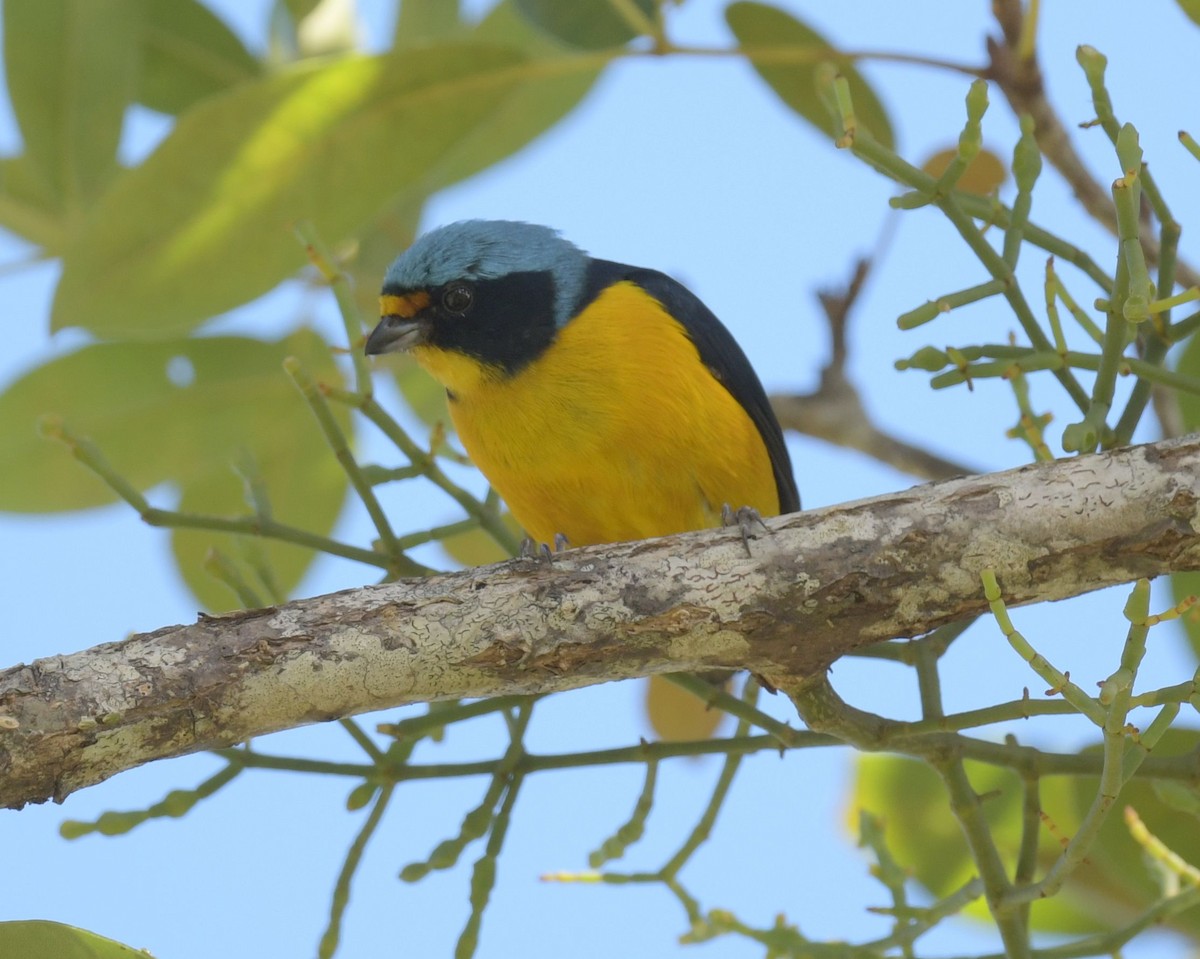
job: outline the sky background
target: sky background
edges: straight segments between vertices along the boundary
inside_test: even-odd
[[[933,392],[923,373],[897,373],[892,361],[928,344],[1002,341],[1016,323],[997,300],[965,308],[913,333],[898,332],[894,317],[929,299],[981,281],[983,272],[936,211],[893,215],[890,184],[790,114],[737,58],[630,59],[610,67],[575,113],[520,154],[430,200],[425,227],[469,217],[514,218],[552,225],[595,255],[665,270],[687,283],[735,333],[770,392],[813,389],[829,347],[813,291],[844,282],[855,260],[892,235],[858,306],[850,335],[850,371],[880,427],[984,471],[1027,463],[1028,448],[1002,435],[1018,416],[1007,385]],[[123,837],[62,841],[58,823],[146,805],[209,776],[221,763],[201,754],[143,767],[53,805],[0,814],[0,918],[50,918],[82,926],[169,958],[314,955],[338,870],[364,815],[343,810],[352,781],[251,771],[180,821],[154,821]],[[711,841],[683,875],[705,907],[725,907],[761,927],[780,911],[812,938],[882,935],[886,925],[864,908],[887,903],[849,829],[850,751],[815,751],[747,759]],[[685,917],[664,890],[542,884],[541,873],[586,869],[586,854],[627,817],[642,783],[640,766],[533,776],[518,803],[478,956],[673,956]],[[196,617],[196,607],[172,566],[166,534],[143,526],[121,505],[53,517],[0,515],[0,596],[8,629],[0,639],[5,664],[71,651]],[[1119,117],[1136,122],[1148,161],[1181,223],[1197,223],[1200,169],[1176,142],[1178,128],[1200,132],[1196,98],[1200,32],[1165,0],[1131,7],[1107,0],[1044,0],[1040,44],[1051,97],[1069,126],[1092,118],[1089,91],[1073,54],[1087,41],[1109,56],[1109,85]],[[343,931],[342,957],[448,955],[465,920],[471,848],[460,866],[411,886],[395,879],[399,869],[454,833],[487,784],[473,780],[402,786],[360,869]],[[848,49],[904,52],[982,63],[989,2],[782,3]],[[1113,669],[1124,633],[1122,590],[1015,613],[1017,624],[1039,649],[1086,687]],[[917,162],[957,140],[968,80],[936,69],[872,62],[861,67],[890,110],[902,154]],[[645,734],[640,685],[626,682],[558,696],[538,706],[527,744],[538,753],[629,745]],[[0,385],[84,340],[75,330],[49,338],[47,320],[58,265],[45,263],[0,273],[7,347],[0,353]],[[981,622],[947,659],[948,710],[1011,698],[1042,684],[1007,647],[993,623]],[[788,436],[802,497],[808,508],[904,489],[914,480],[856,454],[802,437]],[[617,868],[655,868],[674,851],[706,803],[720,764],[696,760],[666,766],[646,839]],[[203,330],[272,336],[309,321],[336,338],[339,328],[329,295],[291,284]],[[902,718],[916,716],[913,676],[900,668],[850,661],[835,665],[834,684],[851,702]],[[1115,244],[1076,212],[1061,178],[1047,169],[1035,197],[1033,219],[1076,241],[1108,267]],[[258,741],[264,751],[357,760],[356,748],[342,729],[327,724]],[[493,757],[506,740],[494,719],[476,722],[414,758],[431,761]],[[713,47],[729,43],[719,3],[693,0],[669,17],[675,40]],[[1195,667],[1170,625],[1154,631],[1142,682],[1164,684],[1189,676]],[[312,595],[370,582],[372,570],[323,558],[297,592]],[[267,0],[211,0],[255,50],[264,46]],[[398,530],[454,517],[444,500],[412,498],[408,489],[386,502]],[[986,929],[962,924],[929,938],[926,955],[996,948]],[[141,158],[165,130],[164,120],[140,110],[130,117],[125,156]],[[1101,130],[1078,131],[1077,141],[1102,183],[1121,173]],[[1056,722],[1021,735],[1050,748],[1071,749],[1088,740],[1080,723]],[[388,2],[362,4],[364,45],[379,50],[392,35]],[[985,143],[1007,157],[1017,126],[998,102],[985,120]],[[1048,376],[1032,380],[1035,407],[1056,412],[1053,440],[1071,415]],[[760,955],[748,941],[731,938],[691,949],[707,959]],[[365,516],[351,505],[336,534],[354,543],[372,538]],[[1126,952],[1129,957],[1176,954],[1178,943],[1160,938]],[[1021,272],[1036,291],[1045,258],[1028,249]],[[0,148],[20,150],[12,115],[0,114]],[[1078,300],[1088,303],[1096,292],[1068,268],[1063,272]],[[0,237],[0,262],[21,262],[29,251]],[[387,458],[387,447],[363,431],[364,459]],[[367,728],[409,713],[391,711],[362,719]],[[1200,261],[1185,229],[1182,256]],[[151,498],[169,506],[172,492],[162,488]],[[446,567],[433,548],[418,558]]]

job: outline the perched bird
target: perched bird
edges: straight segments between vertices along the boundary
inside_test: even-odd
[[[752,508],[764,516],[797,511],[799,499],[783,437],[758,378],[730,333],[694,294],[663,273],[591,257],[547,227],[520,222],[472,220],[437,228],[418,239],[388,269],[381,295],[381,319],[365,343],[368,355],[407,350],[446,389],[451,416],[465,449],[533,540],[550,545],[561,536],[574,546],[645,538],[720,525],[724,506]]]

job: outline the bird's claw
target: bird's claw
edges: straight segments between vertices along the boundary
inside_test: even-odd
[[[530,560],[536,560],[548,563],[552,562],[554,556],[562,552],[568,548],[569,542],[566,536],[561,533],[554,533],[553,551],[548,543],[537,543],[530,537],[526,536],[522,541],[519,555],[521,559]]]
[[[749,506],[742,506],[735,510],[727,503],[722,506],[722,524],[726,527],[737,526],[740,530],[742,541],[748,557],[753,555],[750,546],[750,540],[753,536],[753,527],[758,526],[766,531],[770,532],[761,515],[757,510]]]

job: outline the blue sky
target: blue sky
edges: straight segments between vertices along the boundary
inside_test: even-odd
[[[981,281],[983,271],[933,210],[892,217],[889,184],[784,110],[746,65],[733,58],[632,59],[612,67],[575,113],[524,152],[430,200],[426,226],[468,217],[505,217],[548,223],[597,255],[665,270],[687,282],[732,329],[770,391],[811,390],[829,349],[812,292],[843,281],[855,256],[874,252],[884,227],[895,231],[858,308],[851,334],[851,372],[881,427],[985,470],[1026,463],[1028,450],[1002,435],[1017,417],[1007,386],[935,393],[921,373],[897,373],[891,363],[924,345],[1001,340],[1016,324],[996,300],[958,311],[912,334],[896,330],[894,317],[928,299]],[[81,925],[151,951],[160,958],[314,954],[342,857],[363,817],[343,811],[351,783],[291,774],[249,773],[181,821],[155,821],[125,837],[64,842],[56,835],[60,820],[149,805],[172,788],[193,786],[217,768],[213,759],[196,755],[139,769],[53,805],[0,815],[0,846],[10,867],[0,885],[0,919],[46,917]],[[863,908],[886,903],[848,829],[849,752],[828,750],[748,759],[712,840],[684,877],[706,906],[725,907],[762,926],[780,910],[812,937],[862,937],[885,927]],[[539,874],[586,869],[586,854],[628,815],[641,784],[641,769],[620,767],[535,777],[518,807],[478,956],[670,956],[684,917],[662,890],[543,884]],[[74,650],[195,617],[195,606],[171,565],[166,537],[118,507],[53,517],[0,516],[0,598],[6,611],[5,664]],[[1092,117],[1088,90],[1073,55],[1080,41],[1105,51],[1117,114],[1139,126],[1146,155],[1180,222],[1198,223],[1197,166],[1175,140],[1179,127],[1200,131],[1195,101],[1198,31],[1170,4],[1081,3],[1045,0],[1041,46],[1050,92],[1070,127]],[[455,831],[486,785],[473,781],[402,788],[361,869],[344,930],[343,957],[447,955],[466,917],[467,873],[462,866],[410,887],[395,874]],[[785,3],[845,46],[981,62],[989,5],[985,1],[888,3],[849,0],[836,5]],[[1017,622],[1038,648],[1087,684],[1112,670],[1123,636],[1121,592],[1018,612]],[[919,67],[872,63],[862,67],[892,112],[904,155],[917,161],[957,139],[966,79]],[[644,734],[639,685],[627,683],[579,691],[540,706],[529,739],[536,752],[628,745]],[[7,342],[0,359],[0,383],[82,340],[72,332],[50,339],[46,319],[58,268],[40,264],[2,274]],[[906,488],[913,480],[847,451],[793,435],[789,441],[804,503],[809,508]],[[1040,683],[984,622],[949,657],[948,709],[1002,700]],[[692,826],[719,770],[714,761],[662,769],[661,798],[630,868],[658,866]],[[334,336],[338,328],[329,299],[291,284],[211,327],[268,336],[310,319]],[[897,668],[846,661],[833,670],[835,685],[851,701],[900,717],[916,715],[913,677]],[[1111,263],[1114,242],[1078,215],[1059,176],[1045,172],[1033,216]],[[672,33],[682,42],[718,46],[728,42],[719,3],[695,0],[671,15]],[[355,746],[333,725],[285,733],[258,744],[271,751],[353,758]],[[480,721],[418,760],[493,756],[504,740],[496,726]],[[1194,666],[1168,626],[1154,632],[1146,672],[1164,683],[1190,674]],[[332,560],[319,563],[298,592],[310,595],[369,582],[373,572]],[[269,3],[213,0],[252,46],[262,46]],[[1100,130],[1079,131],[1080,148],[1104,183],[1121,173]],[[985,142],[1002,155],[1011,151],[1016,124],[998,102],[985,120]],[[162,121],[142,114],[129,123],[128,155],[143,154],[162,131]],[[1035,733],[1048,747],[1071,748],[1083,742],[1080,724],[1056,723]],[[990,937],[963,926],[936,937],[944,950],[990,948]],[[1048,379],[1034,380],[1034,405],[1054,410],[1059,428],[1071,415]],[[388,33],[386,3],[363,8],[365,39],[375,48]],[[710,959],[760,954],[745,941],[729,939],[698,948]],[[371,538],[365,516],[349,509],[338,531],[353,542]],[[398,529],[407,510],[444,509],[436,500],[388,502]],[[1035,290],[1045,259],[1029,251],[1022,274]],[[10,117],[0,117],[0,144],[11,152],[20,142]],[[0,262],[22,260],[24,248],[0,239]],[[1095,295],[1080,277],[1066,273],[1082,302]],[[387,451],[364,433],[367,458]],[[1183,256],[1198,258],[1185,230]]]

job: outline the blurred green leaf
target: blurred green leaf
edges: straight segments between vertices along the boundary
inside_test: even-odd
[[[600,71],[582,70],[552,76],[532,77],[520,83],[506,99],[455,146],[429,173],[397,199],[363,232],[357,249],[345,266],[353,278],[356,300],[370,326],[378,316],[378,294],[386,268],[414,239],[426,196],[491,166],[519,150],[554,125],[574,109],[590,89]],[[470,37],[473,41],[514,46],[534,59],[563,57],[564,47],[531,26],[515,12],[513,0],[501,0],[473,30]],[[409,383],[424,396],[426,390],[413,379],[401,379],[401,388],[408,394]],[[434,403],[437,418],[445,419],[445,407],[439,391]],[[414,407],[426,422],[425,404]]]
[[[455,427],[450,417],[445,388],[416,364],[412,357],[402,357],[392,365],[396,383],[408,406],[423,423],[429,426],[441,424],[448,433],[453,434]]]
[[[853,809],[865,808],[886,817],[888,845],[902,867],[911,870],[915,878],[936,896],[948,895],[978,873],[956,820],[947,812],[948,796],[938,775],[924,763],[901,757],[871,754],[858,757]],[[1018,776],[1001,768],[971,763],[966,764],[975,792],[988,795],[982,807],[992,835],[1010,868],[1019,844],[1022,795]],[[1079,933],[1103,928],[1078,901],[1078,887],[1071,885],[1061,894],[1034,904],[1033,924],[1038,930]],[[1061,849],[1056,838],[1045,828],[1039,838],[1039,863],[1044,869]],[[977,899],[965,912],[976,920],[987,920],[986,905]]]
[[[476,528],[466,532],[446,537],[440,544],[449,557],[464,568],[468,568],[500,562],[511,558],[511,554],[501,546],[482,528]],[[502,514],[502,521],[516,539],[523,536],[523,531],[511,514],[506,511]]]
[[[198,0],[145,0],[145,14],[142,39],[142,67],[137,96],[138,101],[152,109],[172,115],[180,114],[202,99],[241,83],[255,79],[263,72],[260,62],[225,23]]]
[[[572,0],[568,4],[558,0],[515,0],[516,9],[530,22],[551,36],[575,47],[593,50],[622,46],[638,35],[637,31],[614,7],[610,0]],[[633,0],[634,5],[653,23],[655,12],[653,0]]]
[[[656,738],[668,742],[693,741],[711,738],[729,717],[723,710],[710,707],[703,701],[662,676],[655,675],[647,678],[643,685],[645,714],[646,719]],[[722,688],[729,691],[729,680],[726,674]],[[722,680],[714,680],[719,685]]]
[[[522,148],[552,127],[573,110],[589,91],[601,71],[581,70],[539,77],[534,75],[522,81],[513,92],[446,154],[420,186],[428,194],[489,168]],[[531,28],[517,13],[513,1],[498,4],[478,25],[472,34],[473,41],[515,47],[534,60],[562,57],[567,53],[562,46]]]
[[[1200,397],[1179,390],[1174,394],[1178,401],[1185,433],[1200,430]],[[1176,371],[1190,377],[1200,377],[1200,337],[1192,336],[1188,341],[1176,365]],[[1176,603],[1191,595],[1200,595],[1200,572],[1178,572],[1171,575],[1172,590]],[[1181,621],[1195,659],[1200,660],[1200,604],[1183,615]]]
[[[4,54],[10,100],[25,144],[25,153],[50,190],[62,199],[65,209],[85,209],[118,169],[116,154],[125,111],[133,97],[139,63],[135,52],[142,23],[142,0],[5,0],[3,7]]]
[[[0,225],[51,255],[59,253],[67,241],[72,222],[61,205],[60,199],[49,187],[25,154],[0,160]]]
[[[1190,596],[1200,595],[1200,572],[1175,572],[1171,576],[1172,591],[1175,602],[1179,602]],[[1200,659],[1200,604],[1193,607],[1179,618],[1195,661]]]
[[[1200,337],[1192,336],[1188,340],[1185,348],[1178,361],[1176,368],[1179,373],[1192,377],[1200,376]],[[1200,396],[1180,390],[1177,395],[1185,428],[1190,431],[1200,428]]]
[[[409,46],[417,43],[451,38],[462,30],[459,0],[405,0],[400,5],[393,41],[396,46]]]
[[[361,231],[357,241],[342,262],[342,269],[350,278],[354,301],[368,330],[372,328],[379,318],[379,296],[384,274],[398,254],[411,245],[417,234],[426,194],[420,190],[412,189],[390,204],[367,226]]]
[[[738,0],[726,9],[726,20],[742,48],[768,48],[781,51],[790,48],[800,51],[813,50],[813,59],[792,63],[751,59],[751,63],[762,78],[792,110],[831,137],[841,136],[840,123],[832,117],[822,98],[818,83],[818,68],[824,60],[834,60],[839,52],[814,30],[787,12],[769,5],[748,0]],[[838,64],[839,73],[847,79],[857,120],[877,141],[890,148],[894,146],[893,130],[883,104],[853,65],[843,62]]]
[[[1118,810],[1124,805],[1134,805],[1151,831],[1191,863],[1200,862],[1200,833],[1192,817],[1182,815],[1158,796],[1152,783],[1136,779],[1121,792],[1116,809],[1107,819],[1084,864],[1076,870],[1058,895],[1034,903],[1031,925],[1039,931],[1077,934],[1107,930],[1131,920],[1155,901],[1159,890]],[[900,757],[870,754],[858,757],[852,810],[865,808],[886,816],[888,844],[900,864],[936,896],[947,895],[977,873],[957,823],[946,811],[947,795],[936,773],[923,763]],[[1064,842],[1075,833],[1098,788],[1098,777],[1047,777],[1041,781],[1040,795],[1047,822],[1039,831],[1039,875],[1055,861]],[[1022,792],[1018,776],[1007,770],[975,763],[966,764],[974,790],[985,797],[982,809],[1003,859],[1011,869],[1019,847]],[[1200,733],[1169,731],[1156,750],[1156,755],[1182,754],[1195,746]],[[1200,931],[1200,910],[1194,910],[1174,919],[1171,925],[1194,936]],[[984,903],[976,902],[966,911],[976,919],[987,919]]]
[[[1089,911],[1104,929],[1131,921],[1161,896],[1158,876],[1147,863],[1144,852],[1131,835],[1120,812],[1126,806],[1132,806],[1150,831],[1175,853],[1193,865],[1200,864],[1200,833],[1194,817],[1180,813],[1175,802],[1164,799],[1151,781],[1136,778],[1122,790],[1084,864],[1073,879],[1073,884],[1085,884]],[[1071,777],[1048,778],[1043,785],[1043,806],[1069,838],[1094,799],[1099,783],[1098,777]],[[1200,732],[1175,728],[1168,730],[1155,748],[1155,756],[1175,756],[1193,752],[1200,744]],[[1200,934],[1200,907],[1172,917],[1164,924],[1196,939]],[[1084,751],[1097,756],[1099,746]]]
[[[1196,819],[1200,820],[1200,790],[1195,785],[1181,782],[1155,780],[1151,784],[1156,796],[1165,806]]]
[[[926,764],[907,758],[878,754],[865,754],[857,757],[853,797],[848,813],[856,823],[858,809],[866,809],[878,814],[886,813],[888,846],[902,867],[912,871],[915,879],[937,896],[945,895],[959,887],[976,873],[958,823],[947,811],[947,794],[938,776]],[[1001,807],[993,797],[986,806],[989,823],[996,823],[998,813],[1010,820],[1018,807],[1009,794]],[[982,779],[971,778],[977,792],[994,789],[1002,771],[987,768]],[[1013,777],[1008,790],[1010,794],[1017,781]]]
[[[341,382],[326,345],[306,329],[277,342],[231,337],[147,343],[118,343],[89,346],[33,369],[0,394],[0,487],[0,509],[22,512],[54,512],[112,503],[115,494],[57,444],[38,437],[34,426],[44,413],[60,414],[71,431],[93,441],[114,469],[141,491],[168,481],[180,490],[180,509],[235,517],[248,514],[242,482],[232,466],[249,449],[257,462],[277,519],[325,535],[331,530],[345,498],[347,480],[312,420],[311,412],[280,367],[285,356],[297,355],[318,380]],[[172,545],[186,582],[210,610],[232,606],[232,594],[202,569],[203,558],[213,544],[234,557],[241,553],[233,536],[199,530],[173,530]],[[284,593],[293,588],[313,558],[310,551],[270,541],[265,550]],[[344,429],[349,430],[349,416],[343,408],[332,407]]]
[[[1186,16],[1199,26],[1200,24],[1200,0],[1176,0],[1177,4]]]
[[[313,12],[319,4],[321,0],[277,0],[277,5],[283,9],[295,24],[299,24],[303,19]]]
[[[149,959],[149,954],[88,931],[60,923],[42,920],[0,922],[0,956],[24,959]]]
[[[955,184],[955,188],[966,192],[985,197],[993,195],[1006,180],[1008,171],[1003,161],[994,153],[986,149],[981,149],[969,163]],[[919,165],[921,169],[934,178],[941,177],[958,155],[957,147],[949,147],[935,152]]]
[[[291,233],[291,224],[306,218],[335,244],[363,225],[392,198],[427,175],[521,81],[523,57],[514,50],[473,45],[449,45],[405,52],[404,57],[349,57],[335,62],[305,63],[206,100],[182,116],[169,136],[141,166],[125,173],[99,201],[81,236],[68,248],[53,310],[53,328],[82,325],[103,336],[166,336],[188,330],[208,318],[266,292],[303,264],[303,252]]]
[[[299,54],[303,57],[313,57],[352,52],[358,49],[359,39],[359,28],[355,0],[321,0],[297,22],[296,39]]]

